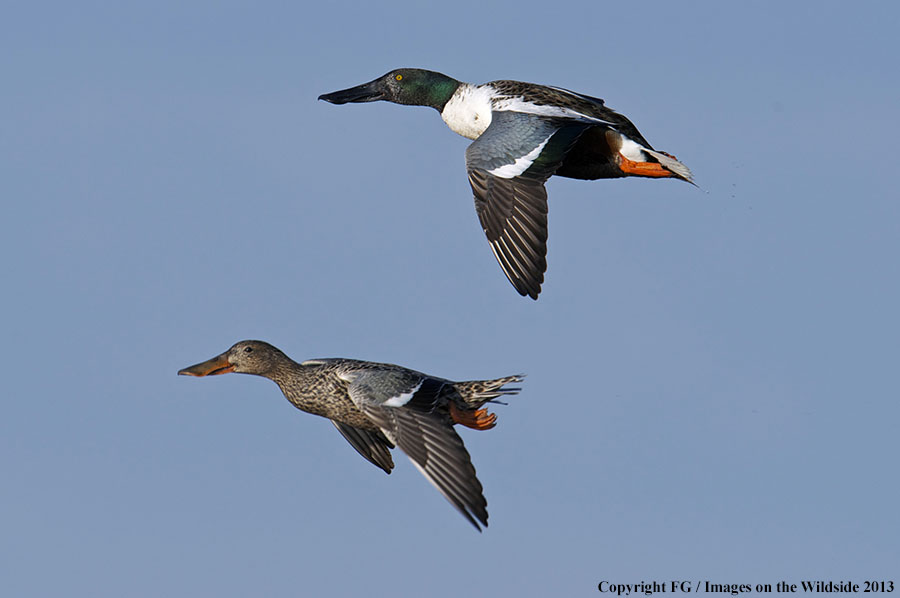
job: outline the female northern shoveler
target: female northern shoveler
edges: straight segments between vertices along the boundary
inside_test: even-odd
[[[389,474],[394,466],[389,449],[399,446],[419,470],[463,516],[479,530],[487,524],[486,500],[469,455],[461,439],[452,427],[457,423],[478,430],[486,430],[495,427],[496,416],[481,407],[502,395],[518,394],[520,388],[504,388],[523,379],[518,375],[491,380],[456,382],[423,374],[400,366],[341,358],[311,360],[297,363],[275,347],[262,341],[240,341],[225,352],[205,362],[180,370],[179,375],[201,376],[225,374],[231,372],[259,375],[274,381],[289,401],[298,409],[330,419],[342,435],[363,457]]]
[[[651,177],[672,177],[692,183],[691,171],[670,154],[653,149],[628,118],[606,107],[601,99],[555,87],[505,80],[476,85],[461,82],[440,73],[419,69],[398,69],[364,85],[319,96],[321,100],[336,104],[384,100],[400,104],[426,106],[436,108],[451,130],[474,141],[465,152],[469,181],[474,193],[476,210],[495,257],[511,283],[521,295],[537,299],[546,269],[547,215],[547,196],[544,183],[552,175],[581,179],[613,178],[630,176]]]

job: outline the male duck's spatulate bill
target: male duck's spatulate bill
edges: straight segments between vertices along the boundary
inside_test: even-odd
[[[466,161],[470,184],[474,193],[476,210],[493,252],[505,274],[519,293],[537,299],[546,267],[547,217],[547,196],[544,183],[552,175],[581,179],[594,179],[633,176],[657,178],[670,177],[692,182],[690,170],[669,154],[653,149],[628,118],[604,106],[603,100],[560,88],[505,80],[476,85],[461,82],[439,73],[420,69],[398,69],[368,83],[345,90],[322,95],[318,98],[336,104],[382,100],[408,105],[430,106],[438,110],[450,130],[475,141],[467,148]]]
[[[287,399],[298,409],[330,419],[344,437],[363,457],[389,474],[394,466],[390,451],[395,445],[404,451],[418,469],[464,517],[478,529],[487,525],[486,501],[467,450],[452,426],[457,423],[478,430],[486,430],[495,427],[496,416],[482,407],[485,403],[494,401],[498,396],[517,394],[520,389],[505,386],[522,380],[522,376],[510,376],[493,380],[456,382],[423,374],[400,366],[341,358],[311,360],[298,363],[265,341],[240,341],[221,355],[179,371],[178,375],[205,376],[232,372],[259,375],[270,379],[278,385]]]

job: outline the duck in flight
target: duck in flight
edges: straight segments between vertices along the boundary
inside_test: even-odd
[[[653,149],[628,118],[606,107],[601,99],[555,87],[505,80],[476,85],[462,82],[437,72],[419,69],[396,69],[368,83],[318,97],[336,105],[383,100],[399,104],[434,107],[451,130],[473,141],[466,150],[466,165],[478,215],[495,257],[512,285],[522,295],[537,299],[546,270],[547,208],[546,180],[553,175],[579,179],[595,179],[634,176],[656,178],[674,178],[693,183],[690,170],[670,154]]]
[[[308,360],[298,364],[275,347],[262,341],[246,340],[237,343],[223,353],[209,360],[180,370],[178,374],[198,377],[236,372],[266,377],[275,382],[289,401],[300,410],[330,419],[341,434],[365,459],[390,474],[394,466],[390,451],[397,445],[433,486],[478,530],[487,526],[488,515],[483,490],[465,446],[453,426],[458,424],[478,430],[492,429],[497,417],[482,406],[502,396],[517,394],[521,389],[506,387],[523,379],[518,375],[491,380],[456,382],[424,374],[396,365],[339,358]]]

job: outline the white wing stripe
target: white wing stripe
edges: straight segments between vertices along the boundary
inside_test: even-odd
[[[408,403],[414,395],[421,387],[424,381],[423,380],[408,392],[391,398],[384,402],[383,406],[394,407],[401,407]]]
[[[492,170],[489,170],[488,173],[499,178],[510,179],[519,176],[529,168],[534,161],[540,154],[550,139],[549,137],[539,145],[526,155],[519,158],[512,164],[507,164]]]

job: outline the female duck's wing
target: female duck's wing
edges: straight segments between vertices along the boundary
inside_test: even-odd
[[[466,519],[478,530],[487,525],[486,501],[469,454],[453,428],[453,423],[449,416],[445,397],[451,382],[400,368],[394,369],[369,369],[344,371],[339,374],[341,378],[350,383],[348,388],[351,399],[381,429],[385,436],[405,453],[417,468]]]
[[[466,159],[469,181],[474,194],[476,211],[495,257],[514,288],[522,295],[537,299],[546,267],[547,220],[547,195],[544,183],[560,166],[566,155],[583,132],[596,123],[510,111],[494,111],[490,127],[467,148]]]
[[[383,470],[389,475],[394,466],[390,451],[394,446],[380,431],[357,428],[341,422],[331,420],[343,437],[367,460]]]

